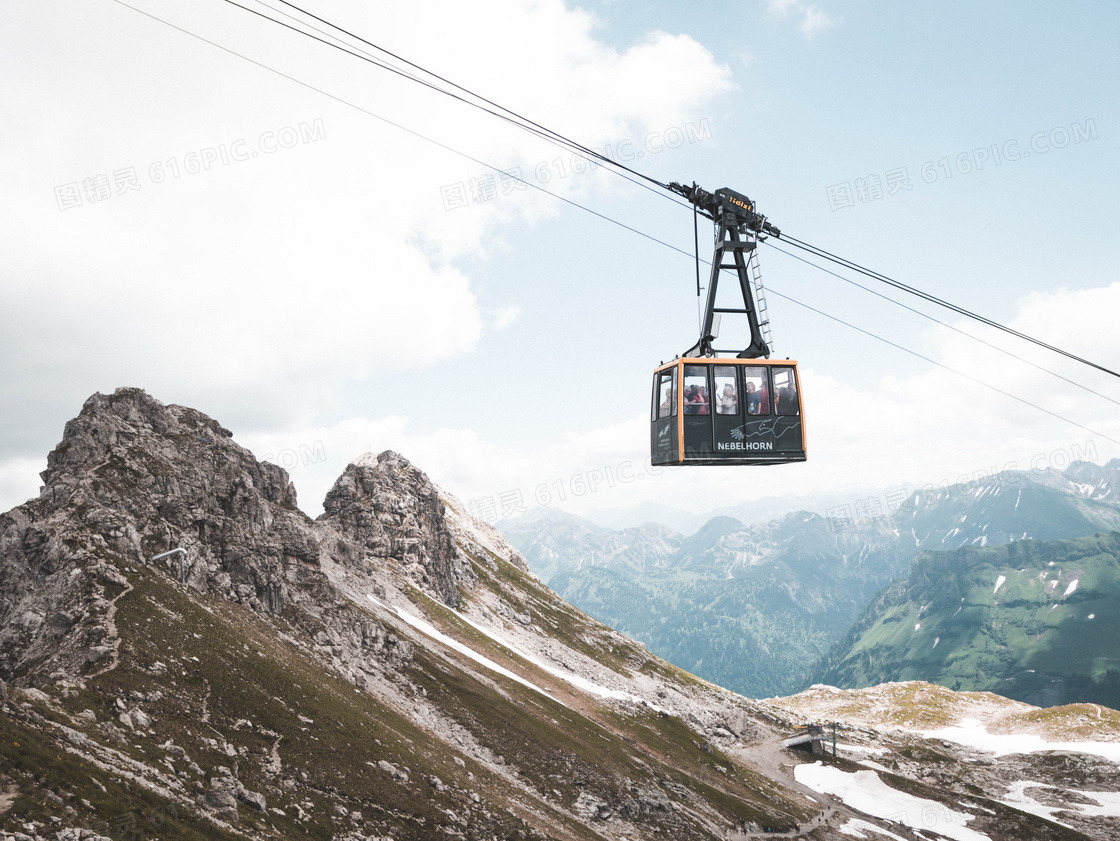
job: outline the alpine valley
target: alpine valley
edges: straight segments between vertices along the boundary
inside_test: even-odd
[[[999,471],[972,482],[918,491],[900,500],[894,511],[860,519],[798,511],[767,523],[748,525],[727,516],[715,516],[689,538],[655,523],[614,531],[553,509],[538,509],[497,525],[528,560],[531,569],[567,600],[684,669],[743,694],[758,697],[796,692],[820,680],[851,689],[886,680],[920,678],[963,689],[992,690],[1038,704],[1090,699],[1120,704],[1107,671],[1120,665],[1120,643],[1112,625],[1120,616],[1103,608],[1088,627],[1071,622],[1070,604],[1113,597],[1120,586],[1114,538],[1067,544],[1046,542],[1120,529],[1120,459],[1103,465],[1077,461],[1065,470]],[[953,630],[933,649],[936,634],[913,642],[926,649],[920,658],[900,632],[917,624],[919,615],[942,608],[954,616]],[[1024,629],[1010,648],[998,632],[990,640],[984,628],[1009,622]],[[1080,594],[1062,595],[1081,567],[1074,560],[1083,556],[1093,573],[1084,577]],[[990,600],[967,603],[966,590],[982,578]],[[1029,596],[1018,582],[1029,573],[1036,585]],[[1000,576],[1008,576],[1008,590],[992,592]],[[955,603],[946,606],[937,596],[952,591]],[[1063,658],[1065,649],[1078,649],[1078,658]],[[998,652],[998,669],[988,662]]]
[[[564,601],[532,573],[523,555],[395,452],[361,455],[335,481],[316,520],[301,512],[286,471],[258,460],[216,421],[191,408],[164,404],[137,388],[91,396],[49,456],[40,495],[0,516],[0,834],[3,841],[102,841],[110,839],[321,839],[325,841],[432,841],[436,839],[743,839],[779,833],[820,841],[882,837],[915,841],[1067,841],[1120,838],[1120,713],[1087,703],[1042,709],[987,693],[964,693],[916,681],[852,690],[816,687],[789,698],[754,700],[692,675]],[[1017,552],[1024,536],[1055,538],[1112,523],[1117,511],[1050,478],[995,486],[981,498],[922,498],[900,519],[840,530],[814,514],[747,529],[718,519],[689,539],[652,527],[614,534],[546,513],[536,521],[586,547],[583,559],[557,551],[545,576],[595,593],[598,581],[614,582],[668,622],[689,603],[710,608],[709,638],[689,637],[701,667],[731,660],[727,639],[749,624],[731,600],[711,600],[720,573],[739,598],[755,594],[754,621],[772,623],[749,638],[758,655],[735,674],[763,685],[793,685],[791,658],[780,659],[778,621],[790,622],[790,644],[811,659],[839,640],[885,581],[904,571],[911,548],[1015,536]],[[987,555],[959,566],[966,604],[984,607],[977,593],[996,572],[1006,602],[1101,593],[1107,555],[1114,539],[1101,536],[1055,559]],[[973,526],[951,510],[1018,502],[1009,519]],[[915,583],[883,608],[898,611],[920,594]],[[524,544],[539,565],[548,530]],[[821,732],[804,726],[830,719],[827,754]]]

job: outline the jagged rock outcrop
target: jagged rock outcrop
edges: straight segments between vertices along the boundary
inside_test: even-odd
[[[458,585],[471,586],[474,576],[446,526],[440,495],[424,474],[391,451],[348,467],[328,496],[328,513],[316,523],[296,507],[296,491],[284,469],[258,460],[216,421],[191,408],[163,404],[140,389],[122,388],[110,395],[94,394],[66,426],[62,442],[49,454],[40,496],[0,517],[0,674],[31,679],[43,662],[73,675],[109,665],[117,652],[112,606],[130,584],[118,565],[143,566],[172,548],[186,550],[159,561],[189,587],[213,592],[259,612],[277,614],[294,602],[329,603],[337,598],[320,566],[327,555],[375,579],[388,563],[398,565],[450,606],[458,603]],[[336,653],[385,650],[385,631],[341,629]],[[396,660],[408,661],[408,647],[388,644]]]
[[[267,810],[266,799],[261,793],[249,790],[234,776],[228,767],[222,766],[218,768],[219,776],[210,779],[210,789],[198,799],[199,804],[219,817],[235,823],[239,818],[238,805],[243,805],[262,813]]]
[[[166,406],[139,389],[120,389],[111,395],[94,394],[66,427],[62,442],[49,454],[40,497],[0,517],[0,553],[6,560],[0,571],[0,673],[25,674],[61,647],[65,669],[80,674],[83,663],[114,657],[113,602],[129,584],[117,565],[147,565],[156,554],[183,547],[181,578],[194,588],[210,588],[257,611],[279,612],[290,599],[291,585],[319,579],[320,540],[307,517],[296,506],[295,490],[284,469],[258,461],[213,419],[185,406]],[[179,555],[163,561],[180,575]]]
[[[376,556],[392,558],[407,569],[416,579],[432,588],[447,605],[459,605],[458,584],[472,586],[475,577],[467,561],[459,550],[445,520],[445,507],[438,491],[425,474],[411,465],[404,457],[387,450],[374,458],[364,456],[348,466],[328,493],[324,502],[325,513],[318,520],[351,537],[364,551]]]

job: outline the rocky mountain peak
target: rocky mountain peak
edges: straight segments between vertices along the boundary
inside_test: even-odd
[[[392,451],[384,451],[375,457],[370,454],[364,455],[348,466],[327,494],[324,503],[325,512],[318,520],[352,539],[365,551],[377,556],[392,558],[431,586],[446,604],[457,607],[459,603],[458,582],[472,583],[474,577],[469,564],[457,547],[445,518],[445,506],[438,490],[424,473],[399,454]]]
[[[72,490],[97,472],[114,475],[115,483],[98,482],[95,490],[163,492],[191,490],[226,499],[243,472],[266,501],[295,509],[297,494],[285,470],[274,465],[257,461],[249,451],[234,442],[230,431],[196,409],[163,404],[139,388],[118,388],[112,395],[96,394],[87,400],[78,416],[67,423],[61,443],[48,455],[48,468],[41,475],[45,483],[43,495],[55,500],[61,491]],[[187,476],[187,487],[172,487],[169,478]]]
[[[473,586],[473,573],[451,538],[439,492],[426,476],[396,452],[364,457],[348,467],[327,497],[327,513],[316,523],[296,507],[296,491],[285,469],[258,460],[215,420],[192,408],[164,404],[139,388],[120,388],[110,395],[94,394],[65,428],[63,439],[49,455],[40,496],[0,517],[0,645],[0,674],[30,674],[51,664],[78,674],[114,652],[114,634],[104,608],[126,583],[120,568],[149,566],[157,555],[182,550],[157,562],[189,588],[209,591],[259,612],[278,613],[303,594],[321,595],[328,583],[321,566],[328,557],[367,576],[404,574],[445,603],[458,605],[458,585]]]

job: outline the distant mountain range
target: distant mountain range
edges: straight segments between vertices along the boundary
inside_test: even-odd
[[[648,501],[630,507],[590,511],[582,515],[584,519],[607,529],[622,530],[648,523],[660,523],[681,534],[692,535],[710,520],[722,516],[737,519],[745,525],[760,524],[783,518],[791,513],[803,511],[826,515],[830,509],[842,507],[854,499],[872,496],[877,492],[869,487],[861,490],[849,488],[840,493],[797,495],[788,494],[776,497],[767,497],[718,508],[704,512],[696,512]],[[911,489],[901,491],[902,497],[908,496]]]
[[[801,513],[761,526],[744,526],[733,518],[717,517],[688,539],[653,525],[612,534],[576,523],[556,524],[522,547],[532,569],[538,558],[552,588],[592,615],[635,638],[684,669],[745,694],[773,695],[799,688],[813,663],[849,626],[882,585],[904,573],[896,537],[884,524],[862,529],[858,537],[831,530],[828,521],[816,514]],[[584,561],[579,566],[566,563],[573,555]]]
[[[746,525],[736,518],[715,516],[689,538],[656,522],[615,531],[555,509],[538,509],[497,525],[528,560],[532,571],[566,599],[602,621],[646,644],[650,650],[687,670],[746,695],[762,697],[796,691],[819,679],[824,659],[883,588],[905,577],[915,553],[948,551],[1035,539],[1054,540],[1120,529],[1120,459],[1104,466],[1078,461],[1064,471],[1006,471],[972,482],[915,492],[894,501],[895,511],[860,505],[838,506],[827,517],[800,511],[764,524]]]

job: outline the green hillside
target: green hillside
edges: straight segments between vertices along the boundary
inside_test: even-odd
[[[1120,706],[1120,532],[1062,541],[1022,541],[996,547],[962,549],[949,552],[923,552],[915,557],[909,578],[883,590],[828,658],[821,681],[845,688],[860,688],[887,681],[924,680],[961,690],[985,690],[1040,705],[1085,701]]]

